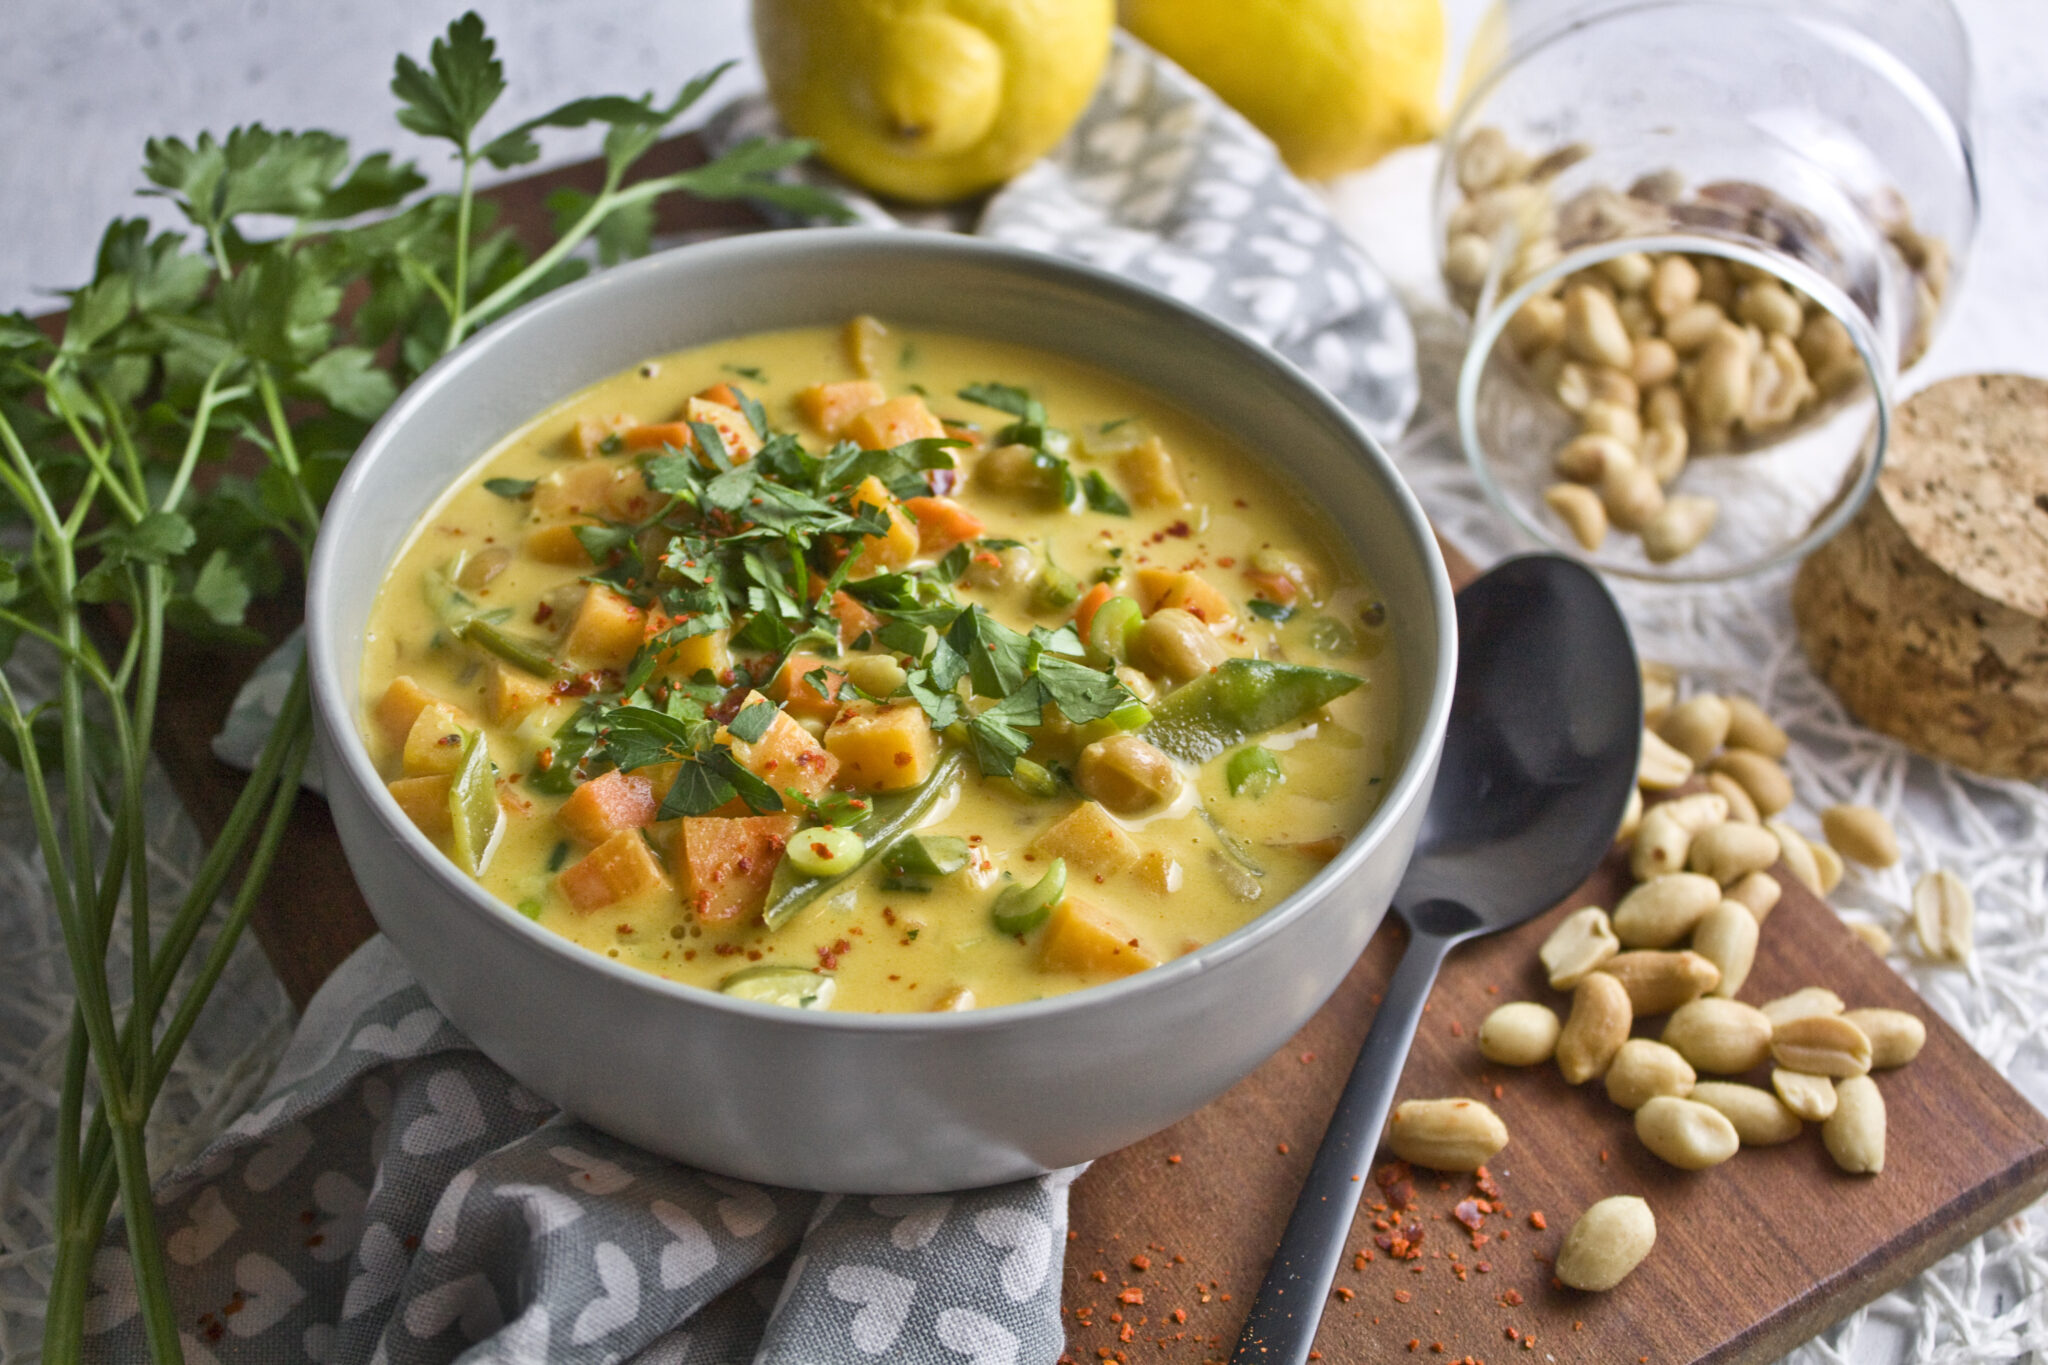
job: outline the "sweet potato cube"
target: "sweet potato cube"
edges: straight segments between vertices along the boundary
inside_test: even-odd
[[[539,562],[565,567],[587,568],[592,566],[592,560],[575,531],[577,523],[559,522],[538,528],[528,534],[524,543],[525,552]]]
[[[564,654],[583,668],[625,669],[637,653],[644,639],[644,611],[620,594],[600,584],[589,584],[566,630],[563,642]]]
[[[736,407],[694,396],[685,404],[685,421],[706,424],[716,429],[732,462],[736,464],[748,462],[759,449],[762,439],[742,412]]]
[[[914,519],[918,537],[918,554],[936,559],[955,546],[980,537],[985,529],[984,523],[955,500],[944,497],[915,497],[902,504]]]
[[[848,424],[856,415],[885,402],[886,394],[881,385],[869,380],[854,380],[815,385],[798,393],[795,400],[800,417],[828,437],[837,438],[844,434]]]
[[[842,647],[850,646],[852,642],[880,627],[882,619],[843,589],[834,593],[829,610],[838,624],[838,637]]]
[[[1167,608],[1178,608],[1186,611],[1213,627],[1228,625],[1236,619],[1227,599],[1205,579],[1196,573],[1147,568],[1138,570],[1135,576],[1139,602],[1147,614]]]
[[[1156,435],[1151,435],[1118,458],[1116,468],[1121,481],[1132,503],[1141,508],[1180,507],[1187,501],[1185,491],[1170,454]]]
[[[685,422],[679,420],[665,423],[651,423],[632,426],[620,433],[619,450],[623,453],[638,453],[669,448],[685,451],[695,449],[694,434]]]
[[[685,637],[664,651],[657,662],[663,676],[676,681],[691,681],[699,672],[708,671],[715,677],[722,676],[732,665],[728,631],[721,629]],[[675,620],[657,608],[647,612],[643,625],[644,639],[651,641],[675,624]]]
[[[553,694],[547,682],[502,661],[492,661],[486,692],[487,714],[493,723],[502,724],[513,722],[533,707],[547,700]]]
[[[938,756],[939,741],[921,708],[913,702],[888,703],[857,700],[848,704],[824,735],[825,749],[838,760],[845,785],[861,791],[878,792],[911,788],[922,784],[930,774]]]
[[[1136,935],[1101,910],[1085,901],[1070,897],[1057,906],[1047,922],[1041,949],[1041,964],[1045,969],[1092,975],[1127,976],[1159,965],[1159,959],[1139,945]]]
[[[657,888],[666,888],[669,884],[660,864],[636,828],[615,833],[559,875],[558,884],[575,909],[587,912],[640,896]]]
[[[1062,858],[1080,871],[1106,878],[1123,870],[1137,860],[1140,850],[1137,844],[1097,801],[1086,801],[1037,835],[1030,845],[1031,851],[1046,859]]]
[[[678,871],[683,904],[707,922],[725,922],[757,915],[765,904],[777,868],[797,821],[787,814],[730,818],[715,816],[687,817],[680,821],[671,858]]]
[[[444,841],[452,831],[450,796],[453,780],[452,774],[440,773],[399,779],[387,783],[387,788],[405,814],[430,839],[438,843]]]
[[[944,425],[929,410],[921,396],[910,394],[875,404],[856,414],[846,423],[844,435],[865,449],[886,449],[915,440],[945,437]]]
[[[393,746],[402,746],[422,710],[438,699],[421,687],[410,676],[402,675],[393,679],[374,707],[372,715],[377,728]]]
[[[401,759],[402,772],[405,777],[452,773],[460,767],[464,731],[477,728],[472,720],[452,705],[440,701],[423,706],[406,734]]]
[[[748,743],[723,728],[716,738],[728,744],[740,765],[761,778],[779,793],[791,786],[814,799],[831,784],[841,765],[793,716],[779,710],[758,742]],[[774,704],[754,690],[742,701],[741,712],[757,704]]]
[[[821,656],[795,652],[787,657],[767,688],[767,695],[782,706],[786,713],[799,719],[812,718],[828,722],[837,715],[839,708],[838,695],[846,677],[842,672],[826,666]],[[823,696],[805,677],[821,668],[825,670]]]
[[[534,515],[543,521],[582,516],[610,516],[626,520],[638,520],[652,513],[656,503],[639,468],[629,465],[601,462],[566,466],[540,479],[534,487],[531,504]]]
[[[577,787],[557,813],[556,820],[566,832],[588,844],[601,844],[622,831],[636,830],[654,822],[659,808],[650,780],[645,776],[613,770],[603,773]]]
[[[852,502],[882,511],[888,519],[890,529],[884,534],[863,537],[860,550],[849,573],[850,578],[857,579],[901,569],[918,555],[920,542],[917,526],[878,478],[870,474],[856,489]]]
[[[635,425],[633,417],[623,414],[615,414],[608,416],[587,416],[579,419],[570,437],[571,448],[579,456],[586,459],[601,457],[618,449],[618,444],[610,439]]]

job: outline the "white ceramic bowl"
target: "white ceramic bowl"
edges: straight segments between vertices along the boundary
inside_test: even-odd
[[[316,725],[333,814],[354,872],[378,923],[443,1011],[522,1084],[607,1132],[703,1169],[781,1185],[854,1192],[922,1192],[999,1183],[1094,1158],[1158,1130],[1213,1099],[1282,1045],[1333,992],[1379,923],[1410,854],[1434,775],[1453,683],[1456,630],[1450,588],[1424,515],[1382,452],[1349,415],[1286,361],[1187,306],[1094,269],[962,236],[846,229],[776,232],[690,246],[613,270],[555,293],[485,330],[423,376],[368,435],[331,503],[314,558],[306,613]],[[420,513],[497,441],[542,409],[649,356],[760,331],[840,321],[857,313],[1044,348],[1117,374],[1216,424],[1312,490],[1372,574],[1389,608],[1403,691],[1399,772],[1369,825],[1304,888],[1235,933],[1147,973],[1054,999],[957,1014],[880,1015],[798,1012],[663,981],[583,949],[525,919],[458,873],[391,800],[360,739],[360,649],[377,586]]]

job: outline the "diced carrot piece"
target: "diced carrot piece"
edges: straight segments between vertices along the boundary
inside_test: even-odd
[[[549,521],[581,516],[610,515],[629,520],[642,518],[654,510],[654,499],[639,468],[615,463],[595,463],[562,467],[538,481],[533,491],[531,507],[538,520]]]
[[[839,760],[824,749],[794,717],[778,710],[760,740],[750,744],[722,728],[716,737],[729,745],[737,762],[780,793],[791,787],[814,799],[831,784],[839,769]],[[740,706],[741,712],[756,704],[774,704],[757,691],[750,691]]]
[[[1205,579],[1196,573],[1147,568],[1138,570],[1135,576],[1139,602],[1148,615],[1161,609],[1174,608],[1185,610],[1212,627],[1229,625],[1236,618],[1227,599]]]
[[[658,450],[668,446],[682,452],[696,449],[694,434],[684,420],[664,423],[640,424],[622,431],[622,450],[633,453]]]
[[[1158,966],[1159,959],[1142,947],[1129,929],[1089,903],[1070,897],[1061,903],[1048,919],[1041,948],[1041,963],[1045,968],[1086,974],[1124,976]]]
[[[588,844],[601,844],[621,831],[638,829],[654,822],[659,808],[650,780],[644,776],[612,770],[579,785],[557,812],[556,819],[565,831]]]
[[[795,400],[799,414],[804,420],[827,436],[835,439],[841,436],[854,415],[885,402],[887,393],[880,385],[869,380],[854,380],[815,385],[798,393]]]
[[[928,557],[937,557],[959,544],[979,538],[985,530],[985,524],[954,499],[943,497],[913,497],[902,504],[915,520],[918,539],[918,553]]]
[[[502,724],[515,721],[528,710],[551,697],[551,690],[547,682],[502,661],[493,661],[486,694],[487,714],[494,723]]]
[[[1135,448],[1119,456],[1117,471],[1133,503],[1141,508],[1178,507],[1186,503],[1185,491],[1170,454],[1156,435],[1151,435]]]
[[[402,675],[393,679],[373,709],[373,721],[393,746],[402,746],[422,710],[438,700],[408,676]]]
[[[681,885],[681,896],[685,906],[707,922],[725,922],[757,915],[765,905],[777,867],[798,821],[790,815],[728,817],[687,817],[680,821],[672,856]]]
[[[888,520],[890,529],[886,533],[864,537],[849,576],[856,579],[901,569],[915,558],[919,549],[919,534],[916,526],[894,497],[876,476],[868,475],[856,489],[853,499],[854,505],[864,505],[882,511]]]
[[[622,669],[631,663],[643,640],[644,611],[622,595],[600,584],[589,584],[563,638],[563,653],[584,668]]]
[[[830,721],[839,711],[838,696],[846,676],[835,669],[827,668],[821,656],[797,652],[787,657],[769,685],[767,695],[781,705],[787,714],[800,718],[810,717]],[[826,695],[821,696],[813,685],[805,680],[807,674],[825,668]]]
[[[593,564],[575,530],[577,523],[559,522],[536,529],[529,533],[524,543],[525,550],[533,558],[541,562],[566,567],[588,567]]]
[[[406,736],[401,760],[403,776],[409,776],[455,772],[460,766],[464,730],[476,728],[473,721],[456,708],[446,703],[434,702],[422,708]]]
[[[570,444],[575,453],[585,459],[597,458],[619,449],[615,443],[612,450],[604,449],[610,438],[620,434],[635,424],[632,417],[622,414],[615,414],[607,417],[587,416],[579,419],[571,437]]]
[[[1091,800],[1083,802],[1072,811],[1038,834],[1031,843],[1031,851],[1046,859],[1062,858],[1084,872],[1106,877],[1120,872],[1137,860],[1140,850],[1136,843],[1099,803]]]
[[[721,381],[698,393],[697,398],[737,410],[739,406],[739,396],[729,383]]]
[[[559,875],[558,884],[575,909],[587,912],[669,886],[660,864],[636,828],[615,833]]]
[[[1114,594],[1110,584],[1097,582],[1076,602],[1074,622],[1077,631],[1085,638],[1096,612]]]
[[[1284,605],[1293,603],[1300,594],[1300,585],[1293,579],[1284,574],[1247,569],[1244,575],[1253,588],[1256,595],[1268,601]]]
[[[401,778],[388,783],[386,787],[405,814],[425,834],[437,843],[447,838],[452,831],[452,813],[449,799],[454,776],[448,772],[428,775]]]
[[[858,790],[876,792],[918,787],[929,775],[938,757],[938,739],[921,708],[912,702],[892,703],[857,700],[848,704],[826,732],[824,746],[838,760],[847,785]]]
[[[843,589],[834,593],[830,610],[839,627],[839,640],[843,647],[880,627],[881,619]]]
[[[943,438],[946,434],[943,424],[930,411],[922,398],[914,393],[876,404],[858,413],[845,426],[845,436],[865,449],[886,449],[918,439]]]
[[[737,407],[699,398],[692,398],[686,402],[685,417],[687,421],[707,424],[717,430],[729,457],[735,464],[748,462],[760,448],[762,437],[754,431],[749,421]]]

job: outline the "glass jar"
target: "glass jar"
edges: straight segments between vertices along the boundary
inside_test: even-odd
[[[1795,559],[1841,527],[1871,489],[1883,455],[1896,376],[1924,352],[1968,250],[1979,208],[1968,126],[1969,60],[1959,16],[1942,0],[1508,0],[1505,52],[1477,73],[1448,129],[1433,201],[1440,264],[1453,297],[1474,316],[1457,395],[1462,443],[1490,496],[1538,539],[1622,575],[1679,581],[1721,580]]]

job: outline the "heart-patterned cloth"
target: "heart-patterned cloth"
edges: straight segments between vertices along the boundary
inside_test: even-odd
[[[632,1361],[663,1365],[822,1365],[874,1360],[926,1365],[1043,1365],[1062,1349],[1059,1297],[1070,1171],[989,1189],[922,1197],[825,1196],[719,1178],[649,1155],[561,1115],[485,1058],[433,1006],[381,936],[356,952],[315,995],[264,1099],[158,1191],[158,1213],[189,1362],[308,1360],[334,1365],[531,1365]],[[96,1263],[87,1339],[92,1360],[124,1363],[146,1355],[122,1231],[115,1227]]]
[[[1059,1287],[1071,1171],[999,1188],[925,1197],[827,1197],[723,1181],[644,1154],[555,1113],[476,1051],[432,1006],[381,938],[358,952],[315,997],[267,1098],[160,1193],[161,1214],[190,1360],[227,1362],[303,1358],[342,1365],[614,1361],[828,1365],[877,1360],[923,1365],[1045,1365],[1060,1354]],[[1201,307],[1294,360],[1385,440],[1405,427],[1418,393],[1412,332],[1385,279],[1255,130],[1183,71],[1121,34],[1095,100],[1060,147],[988,200],[973,221],[925,215],[917,225],[957,227],[1108,268]],[[143,1345],[118,1230],[100,1255],[90,1341],[97,1360],[139,1359]],[[265,662],[239,696],[215,752],[246,768],[260,749],[297,660],[296,639]],[[706,131],[723,143],[774,129],[773,111],[758,97],[729,106]],[[831,180],[869,224],[902,221]]]

